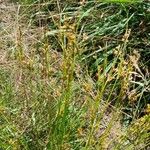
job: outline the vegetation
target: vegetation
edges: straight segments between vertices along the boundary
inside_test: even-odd
[[[4,37],[0,44],[0,139],[0,149],[5,150],[78,150],[146,150],[150,149],[150,52],[150,4],[148,1],[134,0],[83,0],[79,1],[67,0],[60,1],[56,0],[13,0],[15,11],[12,15],[12,22],[0,27],[1,31],[0,36]]]

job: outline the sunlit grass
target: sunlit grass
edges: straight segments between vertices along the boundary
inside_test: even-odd
[[[64,3],[56,1],[42,3],[34,1],[27,1],[21,1],[23,5],[16,5],[17,9],[17,13],[14,23],[9,25],[14,27],[14,31],[9,31],[9,27],[2,28],[11,38],[7,41],[8,45],[8,52],[4,58],[6,63],[0,64],[0,149],[22,150],[94,150],[120,150],[149,149],[149,132],[150,128],[149,101],[150,92],[149,88],[150,79],[148,53],[149,38],[148,33],[149,15],[147,11],[149,4],[145,3],[138,3],[128,4],[129,0],[109,0],[110,3],[99,1],[82,1],[79,3],[72,1],[65,1]],[[127,1],[127,5],[123,4]]]

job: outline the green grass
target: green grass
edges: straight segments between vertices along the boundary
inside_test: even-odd
[[[150,3],[135,1],[130,4],[128,0],[116,1],[87,1],[80,3],[72,1],[66,0],[62,3],[54,0],[45,2],[25,0],[26,1],[19,1],[21,4],[18,10],[18,17],[14,18],[15,29],[10,35],[15,33],[16,38],[6,41],[8,44],[8,52],[5,59],[7,63],[0,65],[0,149],[15,150],[120,150],[148,150],[150,147],[149,142],[150,138],[150,116],[149,111],[150,89],[150,72],[149,49],[150,45],[149,30],[149,24],[150,20],[149,9]]]

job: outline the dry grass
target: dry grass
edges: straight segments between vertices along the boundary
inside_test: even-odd
[[[0,18],[1,22],[0,31],[0,119],[0,149],[21,150],[21,149],[30,150],[68,150],[103,150],[107,149],[114,150],[130,150],[149,149],[149,133],[150,127],[149,104],[149,85],[150,79],[148,53],[147,47],[149,47],[148,38],[148,28],[144,25],[148,23],[149,17],[146,13],[145,7],[150,5],[146,3],[132,4],[113,4],[101,2],[87,1],[78,2],[66,1],[63,3],[57,1],[41,3],[27,3],[19,4],[3,1],[1,3]],[[140,44],[138,40],[140,34],[144,39]],[[145,20],[138,18],[141,11]],[[142,27],[143,30],[136,33],[136,25],[138,29]],[[138,4],[139,10],[135,8]],[[142,48],[145,43],[145,49]]]

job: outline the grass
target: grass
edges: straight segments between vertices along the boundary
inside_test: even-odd
[[[16,13],[12,13],[12,22],[6,26],[2,26],[1,36],[3,36],[5,40],[0,43],[1,50],[3,55],[0,65],[0,149],[5,150],[99,150],[141,150],[148,150],[150,147],[149,142],[150,138],[150,116],[149,112],[150,88],[150,74],[149,49],[150,45],[149,40],[149,23],[150,19],[149,10],[149,3],[145,1],[135,1],[130,4],[128,0],[116,1],[85,1],[77,2],[66,0],[63,3],[58,1],[35,1],[25,0],[15,4]]]

